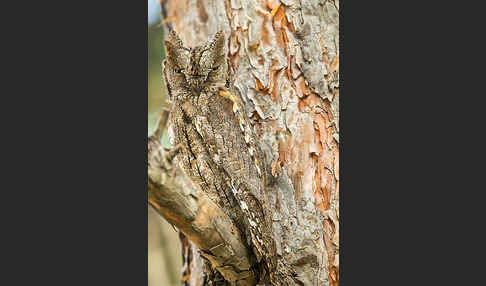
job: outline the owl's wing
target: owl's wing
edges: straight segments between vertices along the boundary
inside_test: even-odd
[[[200,105],[204,110],[203,115],[195,117],[195,122],[196,128],[205,142],[215,164],[227,174],[233,180],[246,183],[261,191],[262,188],[262,181],[255,160],[257,159],[257,152],[249,146],[245,137],[254,137],[251,133],[242,131],[238,117],[234,112],[234,102],[223,97],[215,95],[209,98],[207,104]],[[250,128],[248,121],[247,128]]]
[[[202,102],[197,106],[204,111],[195,117],[194,124],[204,143],[212,160],[222,176],[227,176],[230,180],[229,190],[225,190],[225,193],[232,192],[237,200],[240,208],[245,214],[249,233],[246,238],[251,238],[258,260],[265,256],[268,251],[263,241],[267,239],[267,246],[272,244],[264,234],[272,231],[261,229],[268,224],[263,223],[266,218],[270,219],[271,215],[265,216],[265,210],[263,206],[266,199],[263,180],[259,173],[255,160],[260,154],[260,150],[254,150],[252,155],[250,140],[245,140],[245,135],[254,137],[253,133],[242,132],[246,129],[240,127],[240,117],[234,113],[232,100],[218,95],[211,95],[206,102]],[[248,119],[245,121],[246,127],[250,128]],[[245,112],[241,108],[239,112]]]
[[[167,66],[167,60],[165,59],[162,63],[162,70],[163,82],[166,89],[165,88],[166,94],[167,96],[170,101],[173,101],[172,91],[171,91],[167,77],[166,64]]]

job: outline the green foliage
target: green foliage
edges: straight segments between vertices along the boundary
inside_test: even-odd
[[[165,96],[161,70],[161,63],[165,56],[163,44],[163,30],[157,26],[150,26],[147,32],[148,34],[148,136],[152,133],[156,123],[160,115],[161,108],[166,104],[166,94]],[[164,133],[163,143],[166,147],[168,144],[167,137]]]

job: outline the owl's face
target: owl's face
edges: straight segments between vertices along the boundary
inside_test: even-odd
[[[182,42],[173,30],[165,42],[167,59],[164,62],[163,66],[166,83],[170,91],[177,95],[178,93],[197,95],[203,90],[216,89],[226,86],[228,77],[227,70],[227,63],[225,59],[224,48],[224,37],[222,32],[218,32],[215,36],[213,40],[202,45],[191,48],[184,47]]]

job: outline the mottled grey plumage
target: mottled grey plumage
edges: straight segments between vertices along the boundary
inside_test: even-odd
[[[225,41],[222,33],[218,32],[212,41],[193,48],[186,48],[175,32],[171,32],[165,44],[167,57],[163,64],[163,72],[170,98],[173,103],[169,119],[175,145],[182,144],[182,149],[177,158],[181,166],[194,182],[200,186],[211,198],[223,208],[246,237],[249,244],[255,247],[255,255],[259,258],[267,256],[269,245],[271,245],[269,231],[264,229],[266,219],[262,205],[266,197],[264,191],[264,169],[262,153],[255,140],[255,136],[241,100],[232,88],[224,49]]]

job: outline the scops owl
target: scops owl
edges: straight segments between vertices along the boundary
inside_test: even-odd
[[[228,64],[225,53],[225,40],[222,32],[218,32],[211,41],[192,48],[186,48],[173,30],[165,41],[166,57],[163,63],[163,74],[172,104],[169,121],[174,145],[183,145],[177,159],[178,163],[194,182],[229,215],[245,237],[248,244],[252,246],[258,260],[267,253],[266,231],[262,227],[265,216],[262,207],[265,201],[264,186],[264,169],[262,153],[255,142],[255,136],[240,96],[235,93],[230,80]]]

